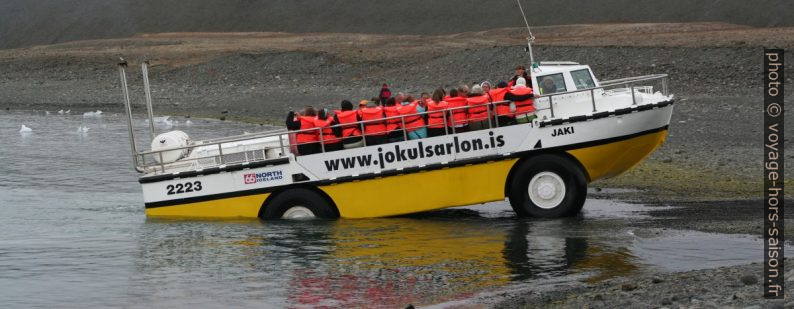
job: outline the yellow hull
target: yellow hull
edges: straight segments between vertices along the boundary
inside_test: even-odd
[[[391,216],[493,201],[503,200],[505,183],[508,173],[519,158],[515,158],[456,167],[321,186],[318,188],[326,193],[336,204],[342,218],[367,218]],[[586,170],[589,181],[616,176],[628,170],[639,163],[663,143],[667,134],[667,129],[615,142],[567,150],[567,152],[578,160]],[[157,217],[257,218],[261,206],[270,194],[267,193],[146,209],[147,216]]]

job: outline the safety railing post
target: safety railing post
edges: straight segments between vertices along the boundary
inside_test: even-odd
[[[591,100],[593,109],[593,113],[595,113],[597,111],[596,106],[594,94],[594,89],[591,89],[590,92]]]
[[[321,152],[324,153],[325,153],[324,138],[323,131],[320,127],[319,132],[319,141],[321,148]]]
[[[363,143],[363,147],[366,147],[367,145],[366,140],[365,136],[366,138],[365,126],[364,121],[360,121],[362,122],[359,122],[361,129],[361,135]]]
[[[454,117],[456,108],[450,110],[450,121],[451,125],[450,126],[452,130],[452,134],[455,134],[456,132],[455,119]]]
[[[493,103],[490,103],[486,105],[487,118],[488,124],[489,129],[492,129],[492,123],[491,104]]]
[[[443,126],[445,130],[445,135],[447,135],[449,134],[449,130],[447,124],[447,115],[446,110],[442,110],[441,112],[442,114]]]
[[[281,151],[280,156],[285,156],[286,154],[286,152],[284,146],[283,138],[284,134],[279,134],[278,136],[279,140],[279,144],[280,150]]]
[[[404,141],[407,141],[408,139],[407,131],[406,126],[405,119],[405,115],[401,115],[400,117],[401,121],[401,126],[403,133],[404,137]]]
[[[553,95],[549,96],[549,106],[551,115],[551,119],[552,118],[556,117],[554,116],[553,101]]]
[[[635,89],[633,85],[630,88],[632,99],[632,105],[636,105],[635,91]]]
[[[217,146],[218,146],[219,156],[219,164],[223,164],[224,160],[223,159],[223,153],[221,145],[221,143],[218,143]]]

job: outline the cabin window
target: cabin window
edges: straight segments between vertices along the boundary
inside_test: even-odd
[[[559,74],[554,74],[542,76],[537,77],[538,86],[542,95],[557,93],[567,91],[563,75],[562,73],[557,73]]]
[[[595,84],[589,70],[587,69],[580,69],[582,70],[571,71],[571,76],[577,89],[595,88]]]

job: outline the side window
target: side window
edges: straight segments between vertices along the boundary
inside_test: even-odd
[[[540,89],[541,95],[543,95],[567,91],[564,79],[562,73],[561,73],[542,76],[537,77],[537,82]]]
[[[588,69],[583,69],[581,70],[571,71],[571,76],[577,89],[592,88],[596,86]]]

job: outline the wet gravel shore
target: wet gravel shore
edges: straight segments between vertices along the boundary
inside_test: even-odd
[[[794,267],[789,259],[785,274],[788,299],[780,300],[767,300],[763,298],[760,273],[763,265],[755,263],[749,265],[692,271],[683,273],[662,273],[618,278],[597,283],[575,287],[561,286],[541,292],[528,291],[524,294],[507,296],[504,301],[497,304],[494,308],[673,308],[794,308],[794,301],[789,297],[794,290]]]

